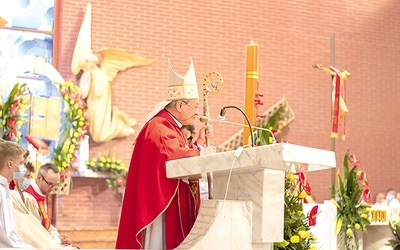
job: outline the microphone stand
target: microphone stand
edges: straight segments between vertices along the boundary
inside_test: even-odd
[[[243,110],[238,107],[234,106],[226,106],[222,108],[221,107],[220,115],[219,113],[218,119],[223,120],[225,120],[225,117],[226,109],[231,108],[239,110],[244,116],[246,120],[250,130],[251,142],[251,147],[254,147],[254,137],[252,129],[252,126],[248,117]]]

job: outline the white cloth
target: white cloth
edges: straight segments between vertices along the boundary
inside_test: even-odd
[[[165,216],[163,212],[154,222],[145,229],[144,230],[144,242],[142,248],[143,249],[166,249],[165,241]]]
[[[39,210],[39,206],[35,198],[30,194],[26,192],[23,192],[25,199],[25,203],[26,207],[33,216],[41,223],[42,223],[42,219]],[[61,244],[60,235],[58,231],[55,227],[51,225],[48,231],[53,238],[53,239],[57,241],[57,243]],[[41,191],[36,182],[31,182],[31,185],[36,192],[40,195],[44,197],[46,196],[41,192]],[[47,204],[45,201],[45,207],[47,213]]]
[[[15,227],[14,211],[10,195],[9,184],[8,180],[4,177],[0,175],[0,248],[27,248],[32,249],[34,247],[24,242],[21,237],[18,233]]]
[[[139,134],[144,125],[158,113],[166,107],[171,101],[163,101],[159,102],[147,116],[144,121],[143,124],[142,128],[139,130]]]
[[[63,246],[58,243],[43,226],[29,211],[22,200],[20,193],[16,190],[12,190],[11,193],[12,202],[14,207],[14,212],[16,220],[16,228],[18,232],[26,243],[28,243],[37,248],[48,249],[54,249],[63,248]]]
[[[208,182],[207,178],[202,178],[200,179],[199,180],[200,194],[200,198],[203,200],[208,200],[209,198]]]
[[[389,206],[390,207],[400,207],[400,201],[398,199],[394,198],[390,201]]]

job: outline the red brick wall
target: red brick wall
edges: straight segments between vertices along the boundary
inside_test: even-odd
[[[116,191],[109,189],[104,178],[88,178],[80,177],[78,178],[73,178],[69,195],[62,195],[57,197],[57,216],[56,221],[57,227],[66,228],[92,227],[117,226],[119,219],[119,212],[122,201],[122,195]]]
[[[396,139],[400,137],[400,133],[397,125],[400,119],[398,109],[400,48],[397,44],[400,40],[400,6],[394,1],[362,0],[314,1],[221,1],[134,1],[130,0],[116,1],[97,0],[92,2],[92,48],[95,52],[104,47],[117,47],[155,60],[154,64],[147,67],[130,69],[120,73],[112,84],[112,103],[138,121],[136,128],[140,128],[145,117],[157,102],[165,98],[168,71],[167,59],[171,58],[175,70],[184,75],[189,65],[189,56],[193,56],[199,87],[205,74],[216,69],[224,76],[224,88],[216,95],[209,95],[209,103],[212,117],[216,117],[221,107],[227,105],[244,106],[244,82],[245,46],[251,39],[260,44],[260,68],[259,91],[264,94],[262,112],[282,97],[286,97],[295,112],[296,118],[290,127],[285,139],[290,143],[325,149],[332,149],[330,135],[330,76],[311,67],[318,63],[330,66],[330,40],[334,36],[334,59],[336,68],[348,70],[351,74],[347,82],[347,105],[350,111],[347,121],[347,141],[336,140],[337,163],[341,166],[343,156],[348,149],[361,160],[363,169],[367,170],[370,186],[374,194],[392,187],[400,192],[399,147]],[[100,188],[102,180],[85,179],[74,181],[75,185],[70,196],[59,199],[68,218],[58,215],[58,225],[70,225],[77,215],[71,211],[79,211],[81,217],[73,223],[84,225],[106,223],[115,225],[118,215],[119,202],[112,199],[114,193]],[[84,14],[86,0],[63,1],[62,10],[61,39],[59,69],[66,80],[74,79],[70,71],[71,58],[76,39]],[[128,164],[130,159],[134,136],[102,144],[91,143],[91,156],[108,151]],[[331,198],[328,190],[331,182],[331,170],[308,174],[318,201]],[[213,122],[215,134],[212,144],[219,145],[237,131],[239,127]],[[93,215],[95,204],[105,204],[100,209],[112,209],[107,219]],[[238,122],[243,120],[239,112],[228,111],[228,120]],[[85,185],[84,181],[90,181],[93,185]],[[92,186],[99,191],[89,191]],[[87,197],[94,192],[98,194]]]

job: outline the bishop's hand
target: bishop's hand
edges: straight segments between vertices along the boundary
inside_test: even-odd
[[[207,141],[208,143],[213,137],[213,129],[212,125],[208,124],[200,129],[199,131],[199,135],[197,141],[196,141],[199,146],[200,144],[203,148],[201,151],[201,155],[216,153],[216,149],[215,146],[211,146],[207,145]]]
[[[211,140],[213,137],[213,129],[212,125],[209,124],[203,127],[199,130],[199,135],[196,142],[201,145],[201,146],[206,147],[208,146],[206,142]]]

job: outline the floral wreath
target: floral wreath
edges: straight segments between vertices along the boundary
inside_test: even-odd
[[[64,101],[65,120],[63,132],[62,133],[58,145],[54,150],[54,162],[67,178],[77,169],[76,162],[77,156],[75,152],[78,147],[79,143],[85,136],[87,131],[88,125],[86,109],[86,103],[81,99],[78,86],[71,82],[67,82],[63,83],[55,83],[59,89]]]
[[[86,103],[81,99],[78,86],[71,82],[55,83],[63,97],[64,103],[65,119],[64,128],[62,132],[57,146],[54,150],[54,162],[58,167],[62,175],[62,179],[69,177],[76,168],[75,164],[77,156],[75,152],[78,147],[79,142],[83,139],[87,131],[88,123],[86,116]],[[26,112],[29,107],[29,103],[30,95],[27,90],[26,83],[16,83],[5,102],[0,107],[0,115],[2,139],[14,141],[19,143],[21,138],[21,133],[19,130],[24,123],[28,121]]]

